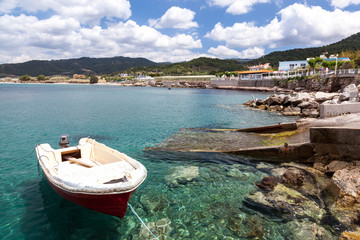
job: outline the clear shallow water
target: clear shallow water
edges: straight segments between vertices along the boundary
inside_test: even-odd
[[[47,143],[57,148],[60,134],[68,133],[74,146],[80,137],[89,136],[142,162],[148,168],[148,177],[129,201],[149,226],[158,225],[152,229],[159,235],[166,236],[170,239],[244,239],[260,235],[266,239],[287,239],[290,234],[281,220],[247,209],[241,202],[250,193],[256,190],[253,182],[259,182],[267,174],[256,169],[255,164],[245,157],[236,157],[223,154],[159,152],[154,151],[144,152],[144,147],[152,147],[173,135],[181,128],[243,128],[294,120],[276,114],[249,109],[240,105],[253,97],[264,98],[269,94],[204,89],[173,89],[169,91],[165,88],[122,88],[114,86],[62,85],[36,85],[0,84],[0,193],[0,205],[1,209],[0,222],[0,239],[141,239],[147,236],[135,216],[128,210],[124,218],[120,219],[91,211],[66,201],[56,194],[47,183],[42,175],[38,175],[36,154],[32,152],[37,143]],[[188,168],[198,169],[197,176],[191,181],[176,185],[169,183],[172,174]]]

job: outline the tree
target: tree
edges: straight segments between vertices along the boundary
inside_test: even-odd
[[[31,80],[31,77],[28,75],[23,75],[19,77],[19,80],[22,81],[27,81]]]
[[[315,59],[310,59],[308,62],[309,66],[312,68],[314,68],[316,64],[316,63]]]
[[[41,75],[37,76],[37,78],[38,81],[42,81],[46,80],[46,77],[44,75]]]
[[[90,84],[93,84],[98,82],[98,77],[94,75],[91,75],[89,79],[90,79]]]

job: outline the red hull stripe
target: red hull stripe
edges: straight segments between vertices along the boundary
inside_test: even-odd
[[[69,192],[62,189],[53,184],[47,179],[52,188],[61,196],[69,201],[87,208],[93,210],[106,214],[118,217],[123,218],[126,212],[127,208],[127,204],[131,196],[135,190],[130,192],[114,194],[92,195],[91,194],[75,193]]]

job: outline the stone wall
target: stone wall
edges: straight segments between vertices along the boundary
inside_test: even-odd
[[[357,159],[360,158],[360,128],[340,127],[315,127],[310,129],[310,142],[314,145],[315,151],[319,156],[324,155],[334,155],[344,157]]]
[[[219,87],[235,87],[233,88],[240,87],[238,88],[245,87],[274,87],[275,85],[273,80],[264,79],[262,80],[211,80],[211,86],[216,88]]]
[[[360,84],[360,78],[359,74],[354,76],[342,77],[331,76],[324,78],[317,76],[313,76],[308,78],[300,79],[292,79],[288,80],[288,79],[277,80],[276,85],[282,88],[287,88],[293,90],[302,90],[313,91],[332,92],[336,92],[344,88],[349,84],[353,84],[357,85]]]

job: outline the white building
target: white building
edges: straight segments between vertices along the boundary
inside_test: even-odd
[[[305,60],[299,60],[295,61],[280,61],[279,64],[279,71],[288,71],[295,70],[300,68],[301,69],[305,69],[308,64],[309,63]]]

